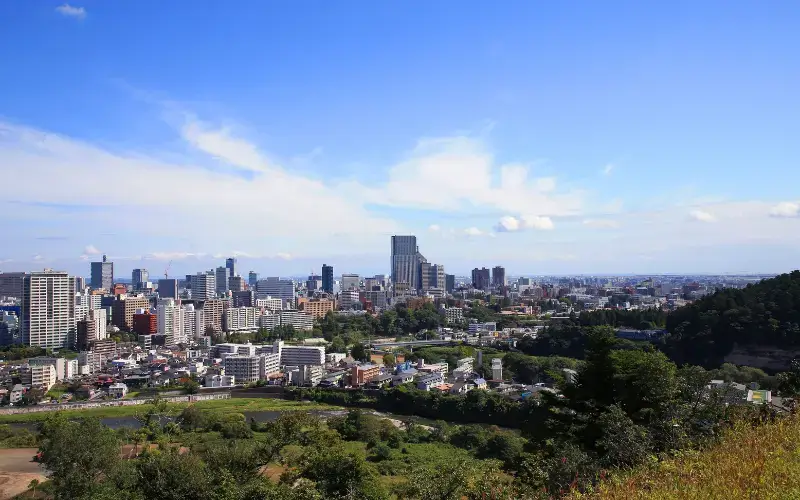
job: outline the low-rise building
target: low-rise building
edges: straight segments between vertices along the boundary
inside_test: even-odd
[[[225,387],[231,387],[235,385],[236,381],[234,375],[222,375],[215,374],[211,375],[207,375],[204,379],[204,387],[210,387],[214,388]]]
[[[111,384],[108,388],[108,393],[111,397],[119,399],[124,398],[128,392],[128,388],[126,384],[120,382]]]
[[[355,386],[360,386],[364,385],[380,374],[380,366],[370,363],[353,366],[351,369],[351,384]]]
[[[463,322],[464,318],[463,309],[459,307],[444,307],[443,311],[447,324],[459,324]]]
[[[237,355],[229,355],[224,357],[223,364],[226,375],[234,376],[236,381],[241,384],[253,383],[261,379],[261,356]]]
[[[444,380],[442,374],[438,372],[434,372],[423,375],[417,379],[417,388],[421,390],[428,391],[432,390],[430,388],[436,387],[444,383]]]

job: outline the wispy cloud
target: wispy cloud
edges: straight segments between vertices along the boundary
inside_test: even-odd
[[[620,226],[619,222],[609,219],[586,219],[582,221],[583,225],[587,227],[601,229],[608,229],[619,228]]]
[[[77,19],[83,19],[86,17],[87,13],[84,7],[76,7],[66,3],[55,8],[56,12],[57,12],[66,17],[69,17]]]
[[[612,175],[611,174],[615,168],[615,165],[611,163],[607,163],[602,170],[602,174],[606,176]]]
[[[434,233],[441,232],[441,228],[440,226],[436,224],[433,224],[428,227],[428,231]]]

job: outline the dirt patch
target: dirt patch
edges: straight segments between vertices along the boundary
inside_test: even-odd
[[[19,473],[8,473],[0,472],[0,500],[8,500],[28,490],[28,486],[33,479],[43,482],[46,480],[45,476],[41,474]]]

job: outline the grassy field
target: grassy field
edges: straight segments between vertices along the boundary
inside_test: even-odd
[[[598,486],[593,493],[572,496],[573,499],[613,500],[646,499],[651,500],[686,499],[750,499],[769,500],[800,498],[800,421],[796,416],[772,424],[756,427],[743,424],[734,429],[719,445],[701,452],[688,452],[678,458],[612,477]]]
[[[202,401],[194,404],[197,408],[216,411],[222,413],[234,413],[264,411],[331,410],[339,409],[338,407],[317,403],[265,398],[233,398],[225,400]],[[111,418],[133,416],[143,411],[145,407],[140,405],[134,406],[112,407],[95,408],[82,410],[63,410],[59,412],[70,418],[77,418],[89,416],[94,416],[100,418]],[[44,420],[53,412],[48,411],[24,414],[0,415],[0,423],[13,423],[36,422]],[[168,405],[170,409],[179,411],[188,406],[188,403],[173,403]]]

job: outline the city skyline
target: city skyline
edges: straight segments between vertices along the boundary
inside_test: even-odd
[[[88,264],[107,254],[117,277],[142,267],[159,277],[171,262],[170,277],[215,268],[234,256],[241,276],[251,269],[265,276],[301,276],[327,262],[339,273],[388,274],[386,242],[391,235],[415,234],[424,254],[454,274],[469,275],[471,268],[502,265],[510,275],[557,274],[776,273],[795,269],[800,235],[800,146],[786,132],[794,127],[800,56],[794,49],[799,6],[788,1],[763,6],[710,1],[687,10],[671,5],[613,6],[584,3],[582,8],[524,3],[485,10],[448,2],[437,4],[330,6],[311,12],[301,6],[250,2],[197,6],[189,23],[180,7],[160,4],[157,24],[135,2],[77,3],[67,10],[48,2],[11,2],[0,5],[0,43],[13,47],[0,70],[0,170],[10,182],[0,207],[11,216],[3,229],[13,243],[0,248],[0,271],[26,271],[50,268],[88,277]],[[146,22],[149,37],[133,47],[128,42]]]

